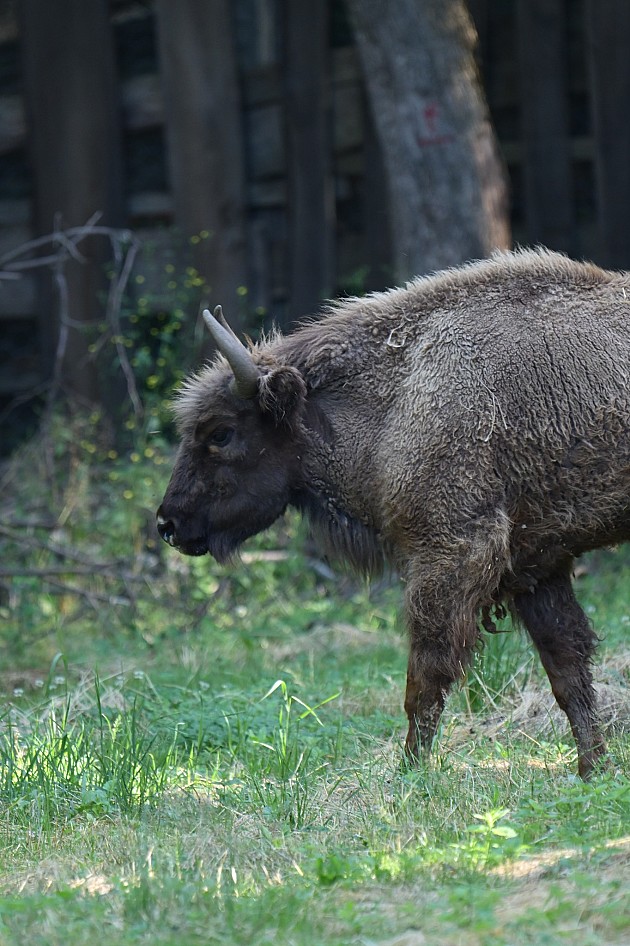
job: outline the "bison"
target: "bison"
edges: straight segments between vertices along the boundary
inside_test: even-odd
[[[572,589],[573,562],[583,552],[630,539],[630,274],[608,271],[541,249],[494,254],[492,258],[417,279],[402,288],[333,303],[320,320],[306,323],[291,335],[276,334],[246,348],[231,330],[219,309],[203,313],[219,355],[184,384],[174,404],[182,444],[158,516],[158,530],[165,541],[188,556],[210,553],[221,563],[229,559],[245,539],[271,525],[290,506],[306,514],[325,552],[362,573],[374,573],[387,562],[402,576],[410,641],[405,704],[409,725],[404,751],[411,761],[430,748],[449,688],[466,672],[483,629],[494,630],[493,616],[506,608],[525,627],[538,652],[557,702],[567,716],[577,745],[579,774],[588,778],[606,750],[597,721],[591,666],[597,638]]]

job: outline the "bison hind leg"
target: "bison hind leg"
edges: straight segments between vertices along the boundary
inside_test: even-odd
[[[595,693],[592,680],[591,661],[598,641],[589,621],[574,595],[569,568],[539,582],[532,591],[517,595],[514,600],[514,607],[535,645],[550,682],[555,699],[568,718],[578,750],[578,773],[584,779],[588,779],[607,750],[597,721]]]

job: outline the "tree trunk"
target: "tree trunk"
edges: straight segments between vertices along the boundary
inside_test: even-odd
[[[627,0],[586,0],[586,37],[591,83],[591,101],[593,116],[595,148],[595,167],[599,221],[603,246],[602,263],[615,268],[630,268],[630,125],[627,117],[630,106],[630,60],[627,42],[630,31],[630,5]]]
[[[245,221],[245,182],[241,98],[238,80],[234,33],[230,0],[156,0],[159,51],[165,104],[166,130],[176,223],[185,237],[193,238],[192,255],[194,265],[209,287],[209,304],[222,304],[226,316],[234,328],[242,327],[245,315],[244,296],[247,281]]]
[[[474,57],[476,35],[463,0],[400,0],[388,4],[377,0],[348,0],[364,75],[383,152],[389,188],[395,275],[398,281],[473,258],[484,257],[496,247],[506,248],[510,241],[505,175],[477,74]]]
[[[30,151],[35,183],[35,227],[38,235],[46,235],[57,227],[82,226],[93,214],[101,212],[100,225],[117,227],[123,224],[122,155],[112,37],[107,0],[58,0],[54,3],[43,3],[39,0],[21,0],[21,40]],[[50,275],[44,274],[40,307],[44,360],[50,374],[62,331],[68,330],[59,380],[66,391],[94,404],[101,400],[97,373],[89,351],[90,331],[104,318],[102,299],[107,287],[105,266],[112,253],[106,237],[91,237],[80,244],[85,262],[71,261],[66,267],[67,303],[54,292]],[[60,325],[60,313],[66,324]]]
[[[323,0],[286,0],[286,70],[285,75],[289,205],[289,306],[292,319],[315,311],[322,299],[331,296],[333,285],[334,188],[332,169],[330,70],[328,58],[328,4]]]

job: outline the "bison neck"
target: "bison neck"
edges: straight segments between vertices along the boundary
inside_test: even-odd
[[[292,502],[301,512],[307,516],[312,527],[315,540],[325,555],[334,561],[350,567],[355,572],[365,575],[378,575],[384,570],[388,558],[383,540],[375,528],[346,511],[332,492],[323,482],[320,488],[313,481],[296,493]]]
[[[321,410],[313,398],[307,409],[306,426],[302,459],[302,478],[294,492],[291,503],[307,516],[312,526],[315,539],[322,550],[332,560],[337,561],[364,575],[380,574],[389,558],[386,546],[369,510],[362,505],[366,497],[365,483],[370,481],[371,474],[361,455],[358,445],[353,443],[341,418],[326,404],[327,410]]]

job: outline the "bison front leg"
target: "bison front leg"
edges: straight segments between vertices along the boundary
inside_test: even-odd
[[[407,573],[406,598],[407,616],[410,633],[410,647],[405,704],[409,725],[405,748],[409,760],[417,759],[420,750],[428,751],[431,747],[448,692],[455,681],[463,678],[470,663],[479,634],[476,618],[481,609],[491,605],[503,574],[509,566],[509,543],[510,521],[498,506],[493,514],[463,517],[458,528],[441,530],[441,542],[416,550]]]
[[[597,722],[594,691],[592,682],[591,661],[597,642],[597,638],[575,596],[568,571],[539,582],[533,592],[518,595],[514,602],[516,611],[534,642],[549,680],[557,703],[567,716],[576,742],[578,754],[578,771],[583,780],[588,778],[605,752],[605,743]]]
[[[412,629],[411,646],[408,664],[405,700],[404,704],[409,723],[405,746],[405,757],[412,763],[417,760],[421,752],[429,754],[449,690],[455,681],[462,678],[470,661],[478,633],[473,615],[469,622],[466,636],[457,644],[450,639],[454,626],[446,627],[437,639],[434,633],[427,634],[418,628]]]

